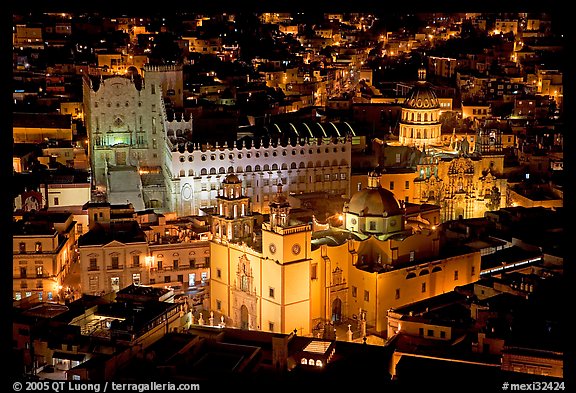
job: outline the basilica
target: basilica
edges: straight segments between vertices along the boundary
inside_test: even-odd
[[[379,173],[371,172],[368,177],[368,186],[354,194],[344,207],[342,226],[316,229],[313,222],[303,222],[291,217],[291,207],[282,185],[278,184],[276,193],[269,203],[269,219],[256,226],[257,218],[250,206],[252,201],[244,195],[241,182],[235,174],[228,174],[217,198],[218,209],[212,220],[211,260],[210,309],[225,317],[229,326],[284,333],[315,334],[319,326],[337,323],[361,317],[374,333],[384,336],[398,327],[389,327],[387,313],[389,309],[451,291],[456,287],[477,281],[480,271],[480,252],[441,249],[437,227],[441,213],[437,206],[429,205],[424,208],[413,205],[417,213],[410,214],[396,199],[392,192],[381,187]]]

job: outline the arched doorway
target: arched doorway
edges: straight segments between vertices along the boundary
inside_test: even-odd
[[[341,315],[342,303],[341,299],[337,298],[333,301],[332,306],[332,320],[335,324],[336,323],[341,321]]]
[[[239,326],[243,329],[248,329],[249,327],[249,316],[247,307],[244,305],[242,305],[240,309],[241,319],[241,326]]]

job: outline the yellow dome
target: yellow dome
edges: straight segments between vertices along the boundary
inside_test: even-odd
[[[402,210],[398,202],[391,191],[385,189],[380,187],[375,188],[367,188],[353,195],[348,205],[348,212],[359,215],[368,216],[386,216],[402,214]]]

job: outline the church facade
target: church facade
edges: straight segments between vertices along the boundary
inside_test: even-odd
[[[406,97],[401,114],[398,141],[391,141],[382,147],[382,157],[380,165],[383,169],[381,181],[384,187],[388,187],[392,184],[407,184],[400,190],[394,190],[405,202],[437,204],[441,207],[441,222],[462,218],[483,217],[486,211],[496,210],[506,205],[506,196],[507,182],[504,176],[504,156],[502,144],[502,132],[495,124],[487,121],[477,129],[473,146],[465,135],[459,140],[453,136],[448,147],[443,144],[440,129],[440,104],[432,86],[425,81],[425,71],[419,70],[419,80]]]

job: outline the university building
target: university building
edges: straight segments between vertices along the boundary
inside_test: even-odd
[[[287,191],[296,193],[326,191],[339,195],[349,195],[349,186],[352,144],[351,139],[356,133],[349,123],[309,123],[280,125],[270,124],[265,135],[255,135],[232,142],[224,141],[220,144],[192,143],[193,119],[168,117],[164,99],[168,96],[177,105],[182,94],[182,68],[175,66],[158,66],[144,65],[144,77],[136,73],[128,73],[124,76],[84,78],[84,111],[90,144],[89,152],[96,190],[113,204],[132,203],[136,211],[152,208],[162,212],[176,212],[179,216],[204,214],[206,208],[215,206],[220,185],[228,173],[235,173],[241,180],[247,196],[251,197],[254,211],[267,213],[269,203],[277,183],[285,184]]]

